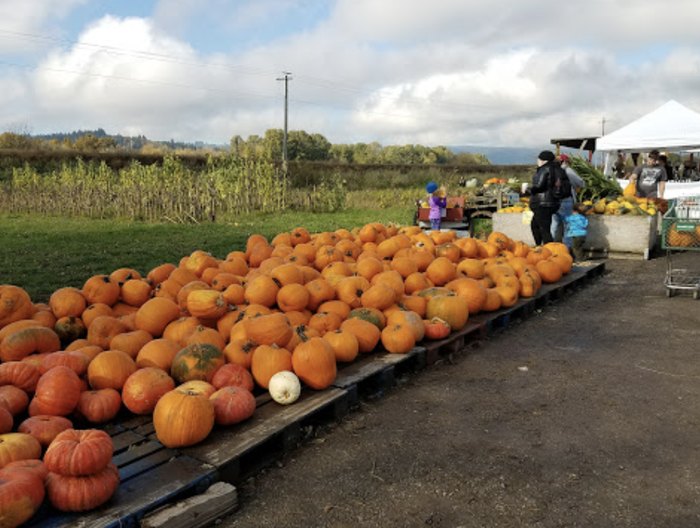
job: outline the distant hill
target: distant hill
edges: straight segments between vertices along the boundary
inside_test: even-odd
[[[485,155],[493,165],[501,165],[534,164],[537,156],[542,149],[555,150],[551,144],[540,148],[534,147],[530,148],[516,147],[499,147],[477,146],[448,146],[447,148],[456,153],[472,153]]]

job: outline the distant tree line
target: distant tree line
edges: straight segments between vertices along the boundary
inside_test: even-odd
[[[287,152],[289,161],[320,161],[344,164],[377,165],[488,165],[489,161],[484,155],[469,153],[456,153],[443,146],[430,147],[419,145],[397,145],[383,146],[377,142],[349,144],[332,144],[321,134],[302,131],[289,131],[287,141]],[[96,130],[33,136],[9,132],[0,133],[0,149],[27,151],[75,151],[83,153],[130,151],[145,154],[180,154],[201,153],[219,155],[226,153],[226,147],[205,144],[201,142],[189,143],[171,141],[152,141],[143,136],[132,136],[110,135],[100,128]],[[235,157],[279,162],[282,158],[283,140],[283,129],[268,129],[263,136],[251,135],[246,139],[237,134],[231,139],[228,151]]]

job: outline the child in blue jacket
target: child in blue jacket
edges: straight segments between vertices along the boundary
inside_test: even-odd
[[[576,204],[573,209],[571,214],[565,217],[565,237],[569,238],[572,242],[571,246],[575,262],[576,261],[582,260],[584,256],[583,247],[587,235],[587,231],[589,223],[588,218],[582,212],[584,207],[580,204]]]

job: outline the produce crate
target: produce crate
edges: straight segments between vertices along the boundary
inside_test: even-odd
[[[675,200],[662,219],[662,248],[670,250],[700,250],[700,197],[691,197]]]

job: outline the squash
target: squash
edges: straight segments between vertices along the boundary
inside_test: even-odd
[[[202,441],[210,434],[215,422],[215,413],[213,404],[206,395],[194,391],[177,388],[162,396],[156,405],[153,415],[153,422],[157,438],[165,446],[171,448],[183,447],[193,445]]]
[[[0,468],[13,461],[29,459],[36,459],[40,458],[41,452],[41,446],[38,440],[31,435],[26,433],[15,432],[0,434]]]
[[[55,437],[64,430],[70,429],[74,426],[69,419],[64,417],[48,415],[39,415],[25,419],[18,427],[17,432],[26,433],[31,435],[38,440],[42,447],[48,447]]]
[[[173,359],[170,371],[171,376],[177,383],[181,383],[191,380],[204,380],[209,382],[218,368],[222,366],[225,362],[225,357],[222,350],[215,346],[210,344],[193,344],[185,347],[178,352]]]
[[[227,386],[218,390],[213,394],[209,398],[214,407],[216,425],[231,425],[245,420],[251,417],[255,411],[256,405],[255,398],[251,392],[245,388],[234,386]]]
[[[102,471],[111,461],[114,448],[111,437],[104,431],[96,429],[79,430],[73,429],[66,429],[58,434],[49,446],[44,455],[43,461],[48,471],[68,476],[78,476],[91,475]]]
[[[275,373],[269,380],[268,389],[270,395],[274,401],[282,405],[288,405],[297,401],[301,392],[301,383],[298,377],[291,371],[286,370]]]
[[[52,505],[58,510],[70,512],[80,512],[94,509],[108,501],[118,488],[120,479],[118,469],[113,463],[109,463],[104,469],[97,473],[85,476],[66,476],[50,471],[46,479],[46,491]]]
[[[2,469],[0,473],[0,526],[4,527],[13,528],[21,525],[31,518],[39,509],[45,497],[45,491],[43,477],[31,471]]]
[[[138,370],[129,376],[124,384],[121,397],[124,404],[129,410],[135,414],[151,414],[155,408],[158,400],[166,393],[175,388],[175,382],[167,373],[160,369],[155,367],[146,367]]]

